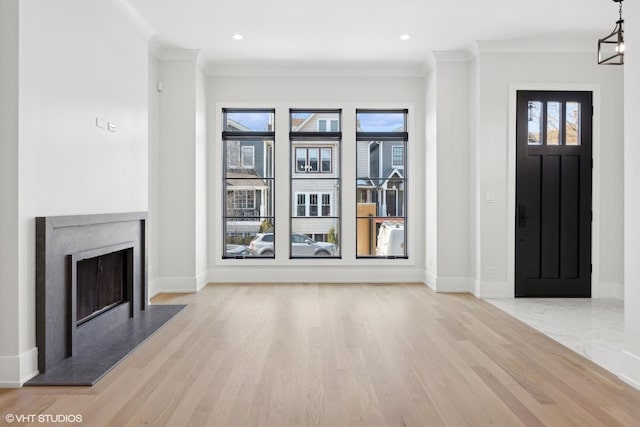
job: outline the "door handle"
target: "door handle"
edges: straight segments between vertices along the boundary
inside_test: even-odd
[[[518,205],[518,224],[520,228],[526,227],[527,219],[532,218],[536,218],[533,216],[527,216],[526,211],[526,206],[524,205]]]

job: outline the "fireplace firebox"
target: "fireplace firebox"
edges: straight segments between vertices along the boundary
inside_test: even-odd
[[[96,251],[83,252],[84,256],[91,256],[77,261],[78,255],[71,258],[75,261],[75,282],[72,281],[72,288],[75,288],[75,303],[72,303],[72,310],[75,310],[76,316],[75,325],[79,326],[121,304],[129,301],[129,290],[131,289],[133,266],[132,267],[133,245],[121,250],[111,247]]]

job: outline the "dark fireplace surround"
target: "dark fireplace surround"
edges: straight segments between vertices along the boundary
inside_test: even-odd
[[[143,313],[147,308],[146,224],[147,214],[143,212],[130,213],[45,217],[36,217],[36,338],[38,349],[38,363],[40,374],[46,373],[66,359],[75,355],[79,349],[87,349],[118,328],[126,328],[125,323]]]

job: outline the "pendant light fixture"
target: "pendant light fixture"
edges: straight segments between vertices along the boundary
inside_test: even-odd
[[[624,32],[623,27],[624,21],[622,18],[622,4],[623,0],[611,0],[614,2],[619,4],[619,18],[612,33],[605,37],[598,40],[598,64],[609,65],[624,65],[624,51],[625,47],[624,42]]]

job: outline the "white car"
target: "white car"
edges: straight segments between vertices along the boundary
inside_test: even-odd
[[[318,242],[303,234],[293,233],[291,237],[292,256],[336,256],[338,253],[336,245],[332,243]],[[273,256],[274,252],[273,246],[274,238],[273,233],[258,233],[252,242],[250,243],[249,248],[262,256]]]
[[[378,235],[376,253],[377,256],[406,256],[404,243],[405,239],[404,223],[388,221],[381,224]]]

